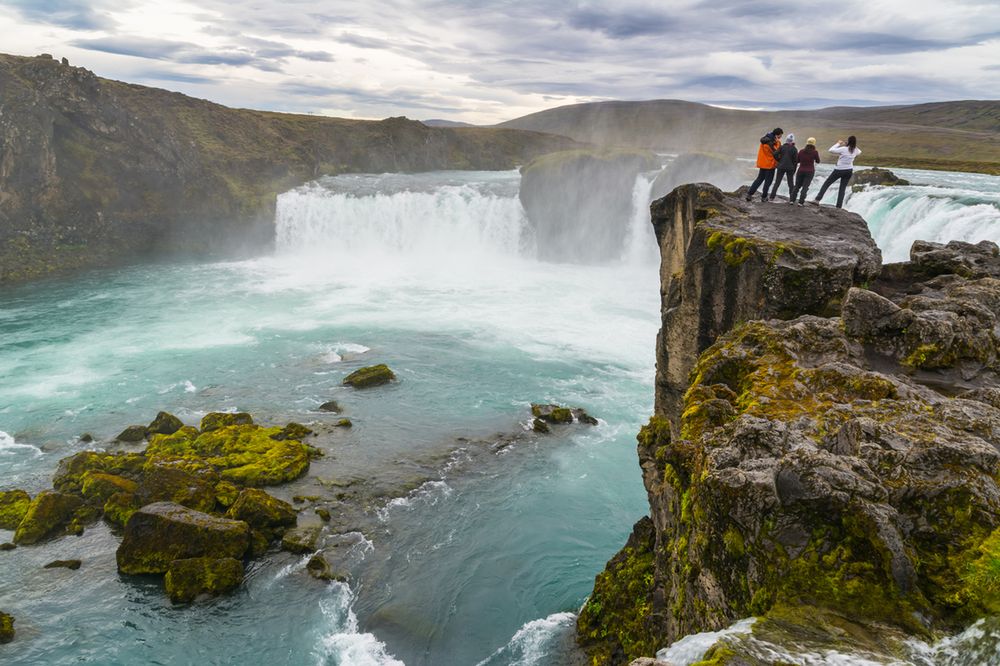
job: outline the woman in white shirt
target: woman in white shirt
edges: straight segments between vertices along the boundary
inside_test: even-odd
[[[857,141],[854,135],[848,137],[848,141],[839,140],[828,152],[839,155],[838,160],[835,168],[823,184],[814,202],[819,203],[823,198],[829,186],[836,180],[840,179],[838,197],[836,207],[841,209],[848,183],[853,173],[853,167],[855,158],[862,153],[857,147]]]

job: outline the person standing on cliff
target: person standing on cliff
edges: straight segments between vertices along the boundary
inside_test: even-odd
[[[835,168],[827,178],[813,203],[819,204],[831,184],[839,179],[839,189],[836,207],[841,209],[848,183],[853,173],[853,167],[855,158],[862,153],[857,147],[856,136],[850,135],[846,141],[840,140],[830,148],[828,152],[839,155],[838,160]]]
[[[795,145],[795,137],[793,133],[789,133],[785,140],[785,144],[779,149],[777,157],[777,166],[773,189],[770,194],[770,200],[775,201],[778,190],[783,178],[787,179],[790,196],[793,189],[793,176],[795,172],[797,163],[797,159],[799,151]]]
[[[768,202],[768,193],[777,165],[777,154],[781,146],[782,129],[778,127],[760,139],[760,146],[758,153],[756,165],[759,170],[758,175],[751,185],[746,195],[746,201],[751,201],[753,195],[761,185],[763,185],[761,202]]]
[[[799,198],[798,203],[800,206],[804,204],[811,182],[815,174],[815,165],[820,163],[820,158],[819,153],[815,146],[817,142],[815,138],[811,137],[807,139],[805,148],[799,152],[797,157],[798,169],[795,180],[795,185],[791,193],[790,204],[796,203],[797,195]]]

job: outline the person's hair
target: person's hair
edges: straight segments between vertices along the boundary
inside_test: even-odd
[[[816,149],[815,145],[807,143],[804,149],[804,151],[809,152],[811,149],[811,151],[815,151]]]
[[[848,136],[847,144],[849,152],[852,153],[856,150],[857,140],[854,135]]]
[[[783,135],[783,131],[782,128],[778,127],[772,131],[772,134],[776,135]]]

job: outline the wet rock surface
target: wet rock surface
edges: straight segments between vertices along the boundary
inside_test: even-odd
[[[343,380],[343,384],[357,389],[368,388],[383,385],[395,380],[396,376],[386,364],[379,364],[378,365],[362,368],[347,375]],[[334,411],[339,411],[339,407]]]
[[[874,167],[873,168],[856,170],[851,177],[849,183],[854,191],[859,191],[864,189],[868,186],[905,186],[910,185],[909,181],[898,177],[891,170]]]
[[[164,579],[165,587],[169,598],[175,603],[189,603],[201,596],[214,596],[227,593],[240,586],[244,575],[244,569],[241,560],[230,557],[209,556],[174,560],[170,563]]]
[[[800,234],[819,239],[805,264],[793,263],[785,276],[770,275],[758,256],[774,256],[775,239],[762,243],[759,223],[713,193],[681,188],[653,207],[664,258],[664,327],[659,340],[656,414],[638,435],[638,451],[651,511],[599,578],[578,622],[579,638],[597,664],[619,664],[654,652],[687,634],[721,629],[748,615],[762,617],[753,631],[832,637],[866,633],[865,646],[889,657],[908,636],[927,637],[956,630],[1000,607],[1000,383],[997,379],[1000,282],[990,272],[996,246],[914,244],[913,261],[877,278],[877,250],[851,231],[823,232],[834,220],[823,210],[793,210]],[[721,216],[728,221],[722,257],[713,257],[706,226]],[[718,647],[712,664],[757,663],[738,650]],[[854,225],[854,218],[831,211],[840,227]],[[824,266],[822,284],[813,283],[815,265]],[[679,352],[694,353],[687,365],[674,359]],[[840,254],[847,247],[857,254],[853,265]],[[795,300],[792,285],[812,285]],[[740,239],[750,232],[755,240],[747,251]],[[683,343],[696,330],[701,344]],[[678,248],[678,233],[690,239]]]

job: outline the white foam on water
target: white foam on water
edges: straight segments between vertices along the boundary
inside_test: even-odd
[[[393,510],[412,507],[416,503],[432,506],[437,504],[441,499],[449,497],[454,490],[443,480],[432,480],[424,483],[404,496],[392,499],[383,507],[378,510],[377,515],[383,522],[387,521]]]
[[[558,655],[552,651],[558,638],[574,628],[577,615],[567,612],[562,612],[528,622],[521,627],[506,645],[495,652],[489,657],[479,662],[477,666],[540,666],[551,664]]]
[[[347,584],[339,582],[332,582],[329,587],[330,595],[320,602],[321,611],[330,628],[329,632],[321,637],[316,647],[317,665],[322,666],[405,666],[405,664],[388,653],[385,644],[378,640],[373,634],[360,632],[357,618],[353,610],[354,594]]]
[[[719,640],[726,637],[749,633],[757,618],[748,618],[739,621],[727,628],[719,631],[693,634],[684,637],[667,647],[657,651],[656,658],[668,662],[673,666],[687,666],[701,660],[706,651]]]
[[[13,455],[31,452],[36,457],[42,455],[42,452],[38,447],[28,444],[19,443],[15,441],[14,437],[3,431],[0,431],[0,455]]]
[[[320,358],[327,363],[338,363],[344,360],[345,356],[356,356],[369,352],[370,348],[361,344],[338,342],[328,345],[322,346]]]

